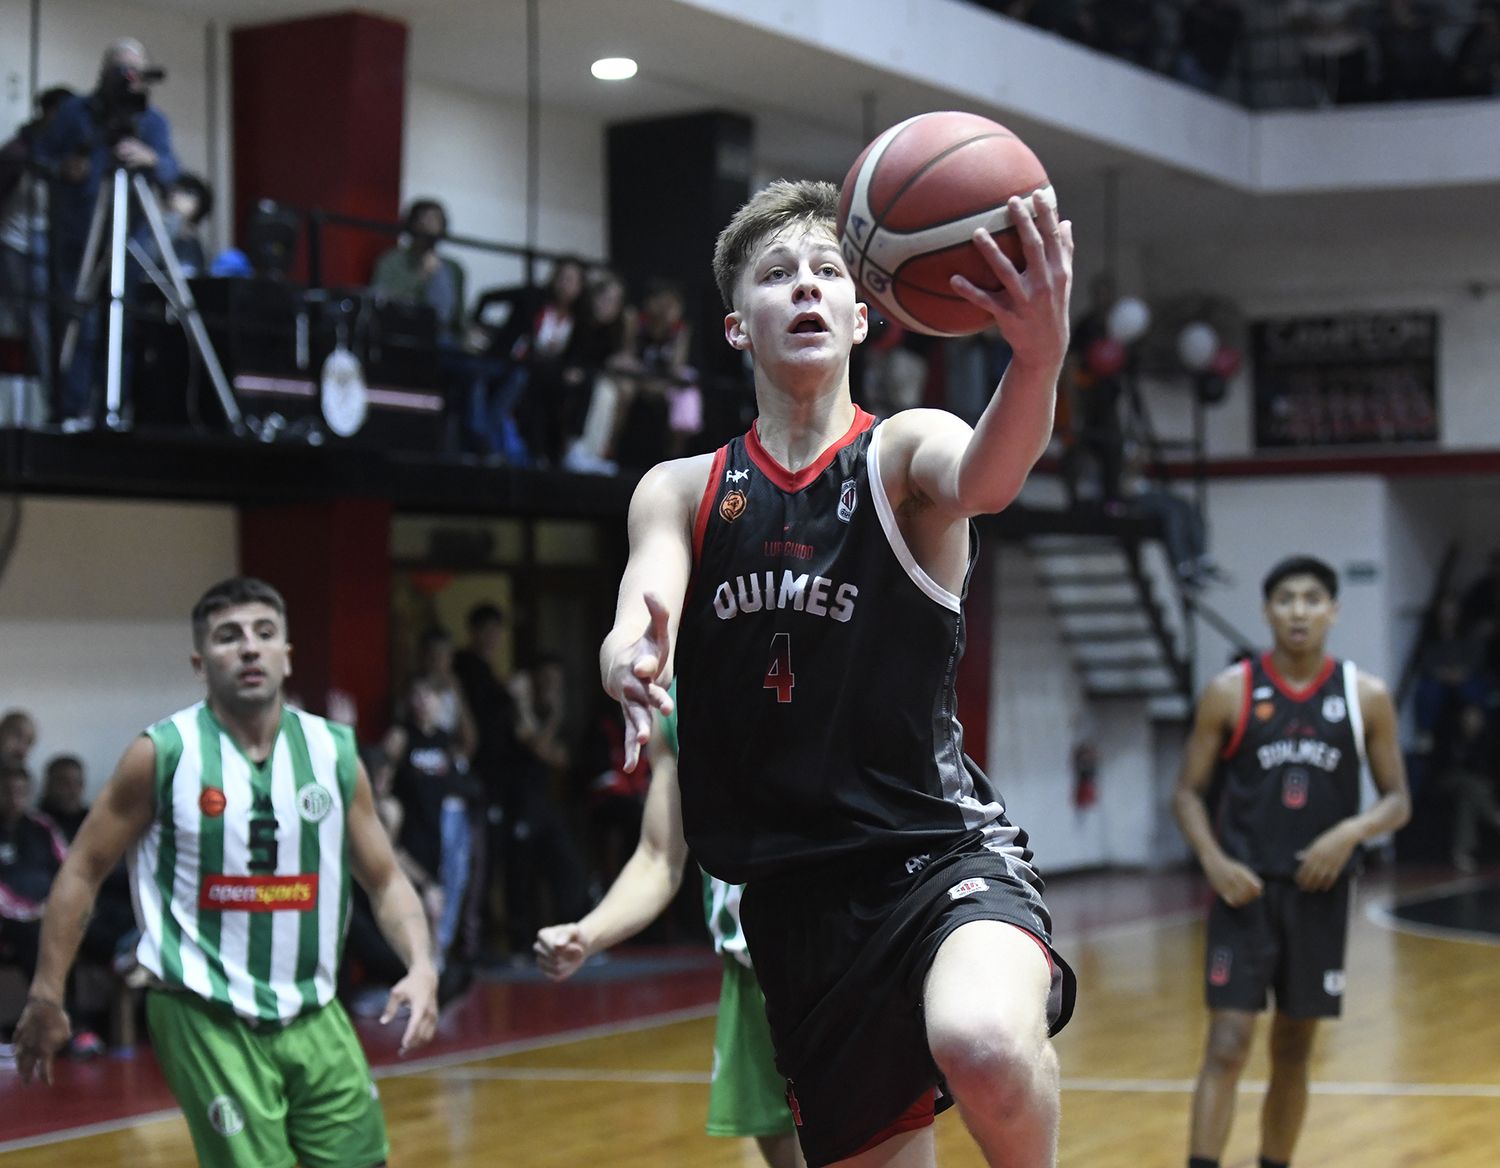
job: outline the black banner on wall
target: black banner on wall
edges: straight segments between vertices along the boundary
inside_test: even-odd
[[[1438,436],[1436,385],[1437,316],[1429,313],[1383,313],[1262,321],[1252,324],[1251,342],[1254,365],[1255,442],[1262,449],[1435,442]]]

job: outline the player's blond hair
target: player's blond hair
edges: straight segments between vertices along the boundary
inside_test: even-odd
[[[825,181],[799,180],[776,180],[760,191],[738,210],[717,239],[713,263],[714,276],[726,308],[734,311],[734,296],[740,275],[754,252],[764,240],[792,226],[825,228],[832,236],[835,232],[839,198],[838,188]]]

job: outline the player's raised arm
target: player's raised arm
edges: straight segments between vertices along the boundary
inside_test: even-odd
[[[710,454],[658,464],[641,479],[633,496],[629,516],[630,555],[621,580],[614,625],[600,648],[601,679],[606,692],[620,702],[625,721],[626,770],[634,767],[641,747],[650,739],[652,711],[669,711],[672,705],[666,689],[671,677],[672,649],[692,566],[694,520],[714,458]]]
[[[1332,888],[1344,870],[1355,848],[1370,838],[1400,829],[1411,817],[1411,801],[1398,734],[1397,715],[1387,687],[1379,678],[1362,673],[1358,674],[1358,697],[1363,715],[1367,763],[1379,797],[1366,811],[1345,819],[1325,831],[1297,856],[1300,862],[1296,878],[1299,886],[1312,892]]]
[[[986,230],[975,231],[974,243],[1002,286],[995,292],[980,289],[959,275],[951,278],[956,293],[990,313],[1014,354],[997,390],[974,429],[942,410],[912,410],[893,417],[888,434],[896,459],[907,467],[907,483],[913,496],[959,518],[1001,511],[1013,501],[1051,437],[1057,384],[1067,349],[1074,244],[1071,223],[1059,220],[1055,209],[1038,196],[1033,199],[1034,219],[1019,198],[1012,198],[1008,206],[1025,255],[1025,270],[1020,273]]]
[[[1263,882],[1250,868],[1227,855],[1217,841],[1203,800],[1230,736],[1236,731],[1247,684],[1244,668],[1236,666],[1219,674],[1206,688],[1197,706],[1193,727],[1187,742],[1173,802],[1174,816],[1216,893],[1232,907],[1238,907],[1262,895]]]

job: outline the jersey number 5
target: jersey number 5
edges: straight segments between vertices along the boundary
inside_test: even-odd
[[[792,670],[790,650],[790,634],[786,632],[779,632],[772,637],[770,659],[763,682],[763,688],[775,690],[778,703],[790,703],[795,682],[795,676]]]

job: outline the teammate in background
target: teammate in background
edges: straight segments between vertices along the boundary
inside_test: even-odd
[[[1015,356],[975,429],[943,411],[909,410],[877,425],[849,396],[849,354],[868,326],[834,232],[838,190],[827,183],[776,183],[754,196],[720,236],[714,260],[729,345],[752,356],[759,416],[753,429],[716,453],[660,464],[641,480],[630,508],[630,551],[613,628],[600,650],[603,683],[626,715],[627,766],[650,735],[652,710],[671,711],[667,687],[674,669],[681,682],[680,763],[683,824],[692,854],[714,877],[745,885],[740,914],[764,994],[777,1057],[807,1164],[929,1165],[935,1162],[932,1114],[954,1100],[990,1165],[1041,1168],[1056,1160],[1058,1067],[1048,1036],[1071,1012],[1072,974],[1049,947],[1050,923],[1023,832],[1009,823],[991,782],[963,755],[953,676],[964,638],[961,599],[976,551],[969,518],[1010,504],[1048,440],[1067,335],[1073,233],[1042,200],[1008,202],[1027,264],[1019,273],[985,230],[973,237],[1001,289],[988,293],[955,276],[952,292],[992,313]]]
[[[705,911],[716,951],[723,957],[724,970],[716,1028],[707,1131],[710,1136],[754,1138],[769,1168],[799,1168],[801,1164],[782,1079],[776,1070],[764,1005],[738,916],[741,889],[703,874]],[[652,770],[638,846],[601,902],[580,921],[540,929],[535,946],[538,965],[554,981],[572,976],[588,958],[637,934],[665,910],[681,885],[688,850],[683,834],[676,760],[677,730],[675,713],[656,720],[648,750]]]
[[[1406,824],[1411,809],[1393,704],[1384,682],[1325,654],[1325,641],[1337,615],[1338,576],[1328,564],[1309,556],[1294,556],[1277,563],[1263,580],[1264,611],[1274,639],[1273,651],[1228,668],[1211,682],[1200,699],[1174,799],[1174,812],[1216,895],[1207,928],[1206,988],[1210,1022],[1205,1058],[1197,1081],[1191,1120],[1189,1168],[1217,1168],[1229,1135],[1238,1083],[1268,991],[1276,998],[1270,1041],[1271,1075],[1261,1117],[1261,1168],[1286,1168],[1294,1149],[1307,1106],[1309,1059],[1319,1018],[1339,1016],[1345,982],[1344,960],[1350,892],[1359,844]],[[1203,795],[1222,760],[1225,781],[1215,830]],[[1360,814],[1360,776],[1366,762],[1380,797]]]
[[[69,1037],[61,993],[101,882],[127,850],[142,936],[136,958],[151,977],[145,1009],[162,1071],[185,1114],[201,1164],[239,1168],[303,1164],[312,1168],[365,1168],[385,1162],[388,1151],[384,1122],[364,1053],[334,992],[351,875],[367,889],[382,931],[407,966],[407,976],[393,987],[382,1021],[411,1010],[400,1047],[403,1053],[430,1040],[436,1025],[436,977],[422,905],[393,860],[350,729],[284,705],[281,690],[291,670],[285,604],[274,587],[240,576],[213,586],[194,606],[192,665],[206,685],[207,699],[152,726],[132,743],[84,822],[49,895],[37,969],[15,1037],[17,1065],[26,1082],[38,1071],[50,1083],[52,1055]]]

